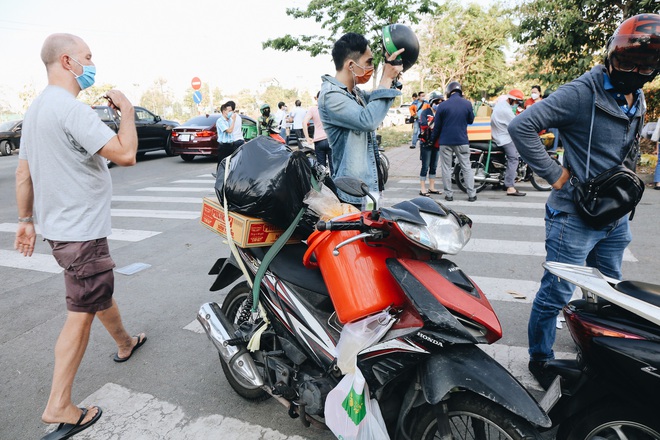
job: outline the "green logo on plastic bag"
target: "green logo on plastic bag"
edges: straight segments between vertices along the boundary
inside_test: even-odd
[[[352,386],[351,389],[347,396],[342,403],[342,407],[346,410],[349,418],[354,422],[357,427],[366,415],[365,400],[364,393],[360,394],[356,393]]]

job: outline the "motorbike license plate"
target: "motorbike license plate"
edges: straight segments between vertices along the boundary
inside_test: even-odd
[[[547,413],[552,409],[562,396],[561,389],[561,380],[560,376],[556,376],[554,380],[539,403],[540,407]]]
[[[179,136],[179,140],[182,141],[190,141],[191,135],[187,134],[182,134],[180,135]]]

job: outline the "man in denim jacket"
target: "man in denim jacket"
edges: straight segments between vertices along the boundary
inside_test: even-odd
[[[509,132],[520,154],[535,172],[552,184],[553,190],[546,204],[546,260],[595,267],[607,276],[620,279],[624,251],[632,239],[627,215],[599,230],[586,224],[577,213],[573,199],[575,181],[583,182],[611,168],[622,164],[634,170],[638,152],[636,142],[646,109],[641,85],[654,79],[660,67],[660,14],[645,14],[633,17],[623,22],[608,42],[605,65],[599,65],[572,82],[561,87],[547,98],[530,107],[509,124]],[[575,287],[546,271],[534,301],[528,326],[529,350],[530,357],[529,370],[544,388],[548,389],[554,377],[544,368],[547,361],[555,357],[552,349],[556,334],[556,316],[571,297]],[[564,149],[563,166],[553,161],[546,152],[537,133],[546,127],[558,127]],[[587,171],[587,158],[589,143],[591,143],[588,176]]]
[[[333,177],[349,176],[360,179],[366,183],[373,194],[378,194],[382,187],[379,181],[378,166],[379,157],[375,131],[383,121],[395,97],[401,94],[399,90],[392,88],[392,84],[402,70],[402,66],[385,63],[381,80],[378,88],[369,93],[363,91],[355,86],[369,82],[374,70],[372,52],[365,37],[355,33],[347,33],[336,42],[332,51],[333,60],[337,71],[335,76],[326,75],[322,77],[322,86],[318,101],[319,113],[332,150]],[[339,197],[342,201],[359,206],[363,200],[338,190]],[[402,49],[387,57],[388,62],[394,60],[404,50]]]

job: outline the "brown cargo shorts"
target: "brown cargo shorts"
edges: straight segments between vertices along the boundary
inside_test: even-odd
[[[67,310],[75,312],[95,313],[111,307],[114,288],[114,274],[112,269],[116,266],[110,255],[107,238],[102,238],[83,242],[61,242],[48,240],[51,247],[53,255],[58,263],[64,270]]]

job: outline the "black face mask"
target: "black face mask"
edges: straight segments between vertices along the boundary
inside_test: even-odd
[[[610,80],[616,91],[626,94],[632,93],[643,87],[644,84],[653,80],[656,75],[642,75],[636,72],[622,72],[612,67],[609,76],[610,76]]]
[[[268,117],[270,116],[270,109],[265,109],[262,111],[262,115],[267,118]]]

